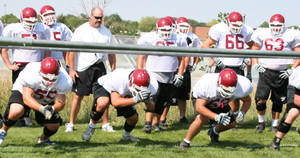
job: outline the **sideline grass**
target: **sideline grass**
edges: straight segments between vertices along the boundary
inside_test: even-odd
[[[151,134],[146,134],[142,132],[143,125],[145,121],[145,114],[143,110],[143,105],[137,105],[136,107],[139,114],[139,121],[136,127],[131,133],[142,141],[138,143],[134,142],[129,142],[121,140],[123,129],[123,125],[125,120],[121,117],[116,117],[116,110],[110,106],[110,122],[116,131],[113,133],[106,133],[101,130],[101,123],[98,124],[95,133],[89,143],[82,140],[81,136],[88,125],[90,108],[92,103],[92,97],[85,97],[82,103],[81,109],[76,121],[75,128],[77,129],[72,133],[64,133],[65,127],[63,124],[57,133],[50,139],[58,144],[51,146],[42,145],[36,143],[37,138],[42,132],[43,128],[39,126],[33,120],[34,126],[23,128],[15,126],[8,131],[8,135],[0,148],[0,157],[31,157],[94,157],[98,156],[105,157],[194,157],[237,157],[241,158],[248,157],[298,157],[300,154],[299,145],[300,139],[299,134],[295,131],[295,127],[300,125],[299,119],[296,120],[290,131],[283,140],[281,144],[281,151],[277,152],[269,150],[269,145],[276,134],[269,132],[271,120],[270,115],[270,103],[268,103],[268,112],[266,116],[266,130],[261,134],[254,133],[257,122],[257,114],[253,103],[245,118],[244,122],[237,126],[238,132],[227,131],[220,134],[220,144],[211,144],[208,136],[206,133],[208,127],[204,126],[203,130],[193,139],[191,147],[186,151],[181,151],[178,147],[179,144],[186,135],[189,125],[179,124],[179,113],[177,107],[171,107],[167,122],[169,126],[165,132],[154,132]],[[0,79],[0,111],[3,115],[10,93],[10,77]],[[67,103],[64,109],[60,113],[65,123],[69,120],[70,104],[73,95],[70,92],[67,97]],[[187,106],[187,116],[189,120],[193,120],[193,110],[190,100]],[[31,112],[31,119],[34,120],[34,112]],[[252,92],[251,97],[254,97]]]

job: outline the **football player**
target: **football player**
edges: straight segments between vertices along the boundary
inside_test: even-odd
[[[208,119],[212,119],[219,123],[212,128],[209,129],[208,134],[210,138],[212,143],[219,142],[219,134],[222,132],[235,127],[236,123],[234,118],[233,113],[229,105],[228,106],[229,102],[235,99],[240,98],[243,103],[241,110],[234,113],[236,115],[239,122],[243,121],[244,117],[246,113],[250,107],[251,103],[251,99],[249,95],[252,92],[253,88],[252,84],[246,77],[236,74],[234,70],[227,68],[218,73],[207,73],[197,82],[193,88],[193,97],[196,98],[196,109],[199,114],[196,117],[194,121],[190,126],[188,130],[187,134],[185,138],[180,144],[180,149],[185,150],[190,146],[192,140],[201,130],[204,125]]]
[[[40,11],[40,18],[43,24],[44,24],[50,27],[51,33],[51,40],[63,41],[67,41],[71,39],[73,33],[72,32],[65,24],[57,22],[56,17],[55,11],[53,7],[49,5],[46,5],[42,7]],[[58,63],[63,64],[59,61],[63,60],[65,60],[66,65],[68,65],[68,60],[67,55],[66,57],[67,52],[57,51],[53,51],[46,54],[45,53],[45,57],[49,57],[50,56],[54,58],[60,62]],[[65,67],[67,68],[69,66]]]
[[[255,93],[256,107],[258,114],[258,124],[255,131],[257,133],[261,133],[265,128],[265,123],[266,103],[271,92],[272,110],[272,123],[270,131],[276,133],[279,117],[282,110],[282,106],[287,102],[287,95],[288,77],[292,74],[294,69],[299,65],[299,60],[274,58],[253,58],[254,68],[259,72],[259,76],[256,94]],[[252,38],[255,43],[251,50],[281,51],[300,51],[300,32],[295,30],[285,28],[285,20],[283,16],[279,14],[274,14],[270,19],[269,28],[258,28],[253,34]],[[289,68],[289,64],[293,64],[291,68]]]
[[[288,132],[290,129],[292,124],[296,119],[298,116],[300,112],[300,79],[299,75],[300,71],[300,67],[297,67],[289,78],[290,83],[289,81],[288,95],[287,93],[288,99],[287,107],[284,114],[284,115],[281,120],[278,127],[278,130],[274,139],[271,143],[270,148],[270,149],[275,150],[280,150],[280,143],[283,138]],[[297,127],[297,132],[299,129],[299,127]],[[287,115],[286,117],[284,116]]]
[[[20,15],[20,23],[13,23],[6,26],[3,31],[3,37],[12,37],[32,39],[38,39],[51,40],[51,35],[50,28],[43,24],[38,22],[37,15],[36,11],[32,8],[28,7],[23,9]],[[13,63],[10,62],[8,54],[8,48],[2,48],[1,55],[5,64],[12,72],[12,83],[14,83],[17,78],[19,74],[25,67],[28,63],[33,62],[39,62],[44,58],[44,53],[50,53],[50,51],[38,50],[15,49],[12,49],[12,57]],[[23,116],[19,122],[20,126],[32,125],[32,124],[29,118],[29,112],[26,112],[23,120]]]
[[[183,59],[185,63],[184,67],[185,71],[183,75],[184,77],[182,86],[181,86],[177,88],[173,86],[174,90],[171,91],[172,103],[170,104],[175,105],[179,104],[178,105],[179,110],[180,114],[180,123],[189,123],[189,122],[185,116],[186,110],[186,100],[190,100],[191,79],[191,72],[195,71],[197,64],[199,60],[199,57],[194,57],[192,61],[190,56],[184,56]],[[187,40],[188,47],[196,47],[196,48],[202,45],[202,44],[198,37],[194,34],[190,32],[189,33],[190,24],[189,26],[189,21],[184,17],[179,17],[176,21],[175,29],[175,33],[179,34],[183,34],[187,35],[186,41]],[[164,111],[164,112],[161,117],[159,125],[163,126],[167,126],[165,124],[166,120],[166,116],[170,106],[167,106]]]
[[[203,43],[202,48],[211,48],[212,45],[216,44],[216,48],[221,49],[242,49],[251,48],[253,44],[251,37],[253,33],[253,28],[249,26],[244,24],[244,20],[242,16],[239,12],[231,12],[227,18],[227,23],[221,22],[211,27],[208,34],[209,36]],[[207,73],[211,72],[211,68],[215,62],[216,66],[215,72],[219,72],[225,68],[230,68],[234,70],[238,74],[244,76],[244,70],[247,66],[247,73],[246,77],[252,82],[251,71],[251,63],[249,58],[236,58],[212,57],[206,70]],[[239,110],[239,100],[234,100],[230,105],[234,112]],[[232,130],[236,130],[235,128]]]
[[[152,120],[152,111],[146,111],[146,122],[143,129],[145,133],[151,133],[152,126],[155,131],[163,131],[159,126],[160,117],[164,111],[164,107],[170,103],[170,97],[171,85],[173,84],[178,87],[182,84],[183,80],[184,62],[181,56],[170,56],[142,55],[138,55],[137,60],[137,68],[141,69],[145,68],[151,76],[153,76],[159,83],[159,92],[152,97],[155,103],[155,110],[154,115]],[[173,33],[173,25],[171,21],[167,18],[162,18],[157,21],[156,27],[156,32],[151,32],[141,36],[136,44],[140,45],[163,46],[174,47],[187,47],[186,36],[181,35]],[[176,70],[178,66],[178,73],[174,76]]]
[[[141,141],[135,137],[130,134],[133,129],[138,121],[138,115],[134,106],[138,103],[143,102],[146,104],[145,109],[149,111],[153,111],[155,106],[153,104],[151,95],[155,94],[158,88],[158,82],[153,78],[151,78],[146,70],[140,69],[133,70],[129,69],[116,69],[111,73],[107,75],[103,76],[98,79],[98,83],[95,89],[94,96],[94,104],[90,116],[91,117],[89,126],[83,134],[81,139],[88,141],[90,140],[96,128],[96,124],[101,117],[105,109],[111,104],[116,108],[118,116],[123,116],[126,120],[124,126],[124,131],[122,137],[123,140],[136,141],[136,142]]]
[[[35,115],[37,123],[44,126],[43,132],[40,137],[37,138],[37,143],[44,143],[50,145],[56,144],[49,139],[49,138],[57,132],[62,122],[62,120],[58,112],[64,108],[65,104],[65,95],[71,90],[72,86],[72,81],[69,76],[61,72],[60,67],[58,63],[54,58],[49,57],[39,62],[33,62],[28,64],[25,68],[20,74],[13,86],[12,93],[9,99],[8,104],[4,116],[3,124],[0,133],[0,146],[4,140],[7,135],[8,130],[15,124],[18,119],[22,117],[27,110],[32,109],[35,111]]]

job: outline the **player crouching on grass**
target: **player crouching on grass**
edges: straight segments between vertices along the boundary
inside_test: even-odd
[[[35,112],[35,118],[38,124],[44,126],[43,132],[41,136],[37,138],[37,143],[42,143],[50,145],[56,144],[48,139],[57,132],[61,124],[62,120],[58,112],[64,108],[65,104],[65,96],[71,89],[73,84],[71,78],[66,74],[61,72],[60,67],[58,63],[54,58],[49,57],[39,62],[33,62],[28,64],[25,68],[20,74],[13,86],[12,93],[9,99],[8,105],[5,112],[4,116],[3,125],[0,131],[0,145],[2,144],[7,134],[8,129],[16,123],[18,119],[24,117],[24,112],[32,108]]]
[[[253,89],[252,83],[245,77],[237,74],[231,69],[226,68],[219,73],[210,73],[206,74],[197,82],[193,88],[193,95],[196,100],[196,110],[199,114],[197,115],[194,121],[190,126],[187,133],[186,137],[180,144],[180,149],[185,150],[190,146],[192,140],[201,130],[203,126],[207,121],[208,119],[212,119],[218,122],[217,125],[209,129],[208,134],[210,137],[212,143],[219,142],[219,133],[235,127],[236,123],[231,109],[229,105],[229,102],[235,99],[241,99],[243,103],[241,110],[234,113],[236,115],[239,122],[243,121],[244,116],[249,109],[251,104],[251,99],[249,95]]]
[[[116,108],[117,112],[117,116],[123,116],[126,120],[124,124],[124,131],[122,137],[123,140],[127,140],[137,142],[141,141],[139,139],[131,135],[131,131],[135,128],[135,126],[138,121],[138,115],[135,106],[137,103],[144,102],[146,106],[145,105],[145,110],[150,112],[154,111],[155,107],[152,97],[157,91],[158,87],[158,82],[154,78],[150,77],[147,71],[142,69],[138,69],[134,70],[130,69],[116,69],[111,73],[106,75],[99,78],[97,86],[95,86],[94,95],[94,104],[90,115],[91,117],[90,122],[88,127],[82,136],[82,139],[88,141],[90,140],[96,128],[96,124],[102,116],[104,112],[109,106],[111,104]]]

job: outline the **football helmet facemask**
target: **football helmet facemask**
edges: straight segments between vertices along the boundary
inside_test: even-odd
[[[45,5],[45,6],[41,8],[40,13],[40,18],[43,24],[44,23],[46,25],[54,25],[56,22],[55,11],[53,7],[48,5]]]
[[[37,19],[37,14],[35,10],[32,8],[28,7],[24,9],[23,9],[20,15],[20,21],[22,25],[24,28],[25,29],[32,32],[35,28],[37,24],[38,20]]]
[[[283,32],[285,28],[285,21],[284,17],[280,14],[276,14],[274,15],[270,18],[269,27],[272,34],[276,36],[276,35],[280,35],[282,32],[283,34]]]
[[[234,94],[236,90],[237,80],[237,74],[232,69],[226,68],[227,69],[223,69],[219,74],[218,79],[217,90],[221,95],[222,97],[227,98],[231,98]]]
[[[166,40],[170,39],[172,36],[173,31],[174,31],[172,23],[168,18],[162,18],[157,22],[156,27],[156,32],[161,39]]]
[[[242,32],[243,24],[243,19],[242,15],[238,12],[233,12],[229,14],[227,18],[227,24],[231,33],[236,34],[240,34],[241,30]]]
[[[54,86],[57,81],[59,73],[60,67],[58,63],[55,59],[51,57],[46,57],[48,58],[43,59],[41,63],[40,76],[40,81],[43,85],[44,87],[48,88],[52,88]]]
[[[189,32],[189,28],[190,26],[188,21],[185,17],[181,17],[177,19],[176,22],[176,33],[180,33],[187,34]]]
[[[144,89],[147,89],[149,87],[150,81],[150,77],[147,71],[143,69],[137,69],[133,71],[130,76],[129,90],[130,90],[133,96],[134,96],[140,91]]]

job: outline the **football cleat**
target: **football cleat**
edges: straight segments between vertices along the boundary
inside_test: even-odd
[[[180,123],[189,124],[189,121],[185,118],[187,117],[183,117],[180,119]]]
[[[7,134],[7,132],[1,129],[0,130],[0,144],[1,146]]]
[[[190,147],[190,143],[188,143],[183,140],[180,144],[179,147],[181,150],[186,150]]]
[[[49,137],[48,139],[43,141],[39,139],[41,138],[39,136],[37,139],[37,143],[41,144],[54,145],[55,145],[55,143],[51,141],[50,141]]]
[[[27,126],[32,126],[33,125],[29,117],[24,117],[25,123]]]
[[[68,132],[69,133],[74,131],[74,124],[68,123],[65,124],[66,128],[65,132]]]
[[[275,142],[275,140],[273,140],[270,145],[270,149],[274,150],[278,150],[276,151],[280,150],[280,144]]]
[[[143,131],[146,133],[150,134],[152,129],[152,127],[151,122],[146,122],[143,128]]]
[[[88,141],[90,140],[95,130],[96,129],[89,126],[88,127],[84,133],[82,135],[82,139]]]
[[[218,143],[219,142],[218,138],[219,140],[219,135],[215,134],[215,132],[213,132],[213,128],[210,128],[207,133],[208,133],[209,137],[210,137],[211,143]]]
[[[258,133],[262,133],[262,132],[265,128],[265,122],[259,122],[257,126],[256,127],[256,128],[255,132]]]
[[[159,121],[159,126],[163,128],[167,128],[169,126],[166,124],[166,120],[162,120],[164,121]]]
[[[277,133],[278,129],[278,127],[276,126],[273,127],[273,125],[270,129],[270,132]]]
[[[159,127],[159,123],[152,125],[152,129],[156,132],[160,132],[165,131],[163,129]]]
[[[127,140],[135,142],[139,142],[141,141],[137,138],[131,135],[127,136],[122,135],[122,140]]]
[[[102,130],[106,132],[115,132],[115,131],[112,126],[110,126],[109,122],[108,124],[102,125]]]
[[[296,126],[296,130],[300,135],[300,126],[298,126],[297,128]]]

